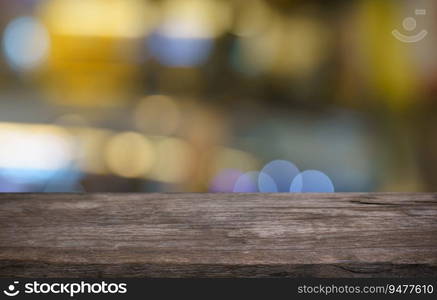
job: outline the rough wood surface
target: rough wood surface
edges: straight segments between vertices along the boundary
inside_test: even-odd
[[[437,194],[79,194],[2,194],[0,198],[0,276],[69,277],[318,277],[388,277],[437,276]]]

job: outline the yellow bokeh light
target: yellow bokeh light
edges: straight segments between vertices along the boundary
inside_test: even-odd
[[[109,106],[124,103],[137,87],[140,66],[137,63],[145,57],[142,51],[143,39],[154,26],[158,18],[156,6],[148,1],[136,0],[48,0],[39,5],[37,15],[49,32],[51,40],[51,51],[44,70],[40,77],[47,99],[58,104],[86,106]]]
[[[177,138],[163,138],[156,142],[156,151],[158,155],[156,163],[150,173],[148,177],[155,180],[164,182],[175,183],[184,181],[188,177],[191,165],[190,162],[194,152],[189,144]]]
[[[155,160],[155,152],[152,143],[147,138],[140,134],[133,132],[126,132],[117,135],[111,138],[108,143],[105,150],[105,158],[108,169],[118,176],[132,178],[144,176],[151,168]]]
[[[165,0],[163,3],[163,22],[162,34],[175,38],[208,38],[217,36],[223,33],[230,25],[231,12],[230,7],[227,2],[212,0],[187,0],[183,1],[177,0]]]
[[[51,0],[41,7],[41,13],[43,18],[48,24],[53,33],[63,35],[110,37],[138,38],[144,36],[152,27],[157,17],[157,13],[156,8],[147,1],[141,0]]]

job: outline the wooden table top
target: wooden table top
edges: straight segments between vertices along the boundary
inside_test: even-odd
[[[390,277],[437,276],[437,194],[204,194],[0,194],[0,277],[331,277]]]

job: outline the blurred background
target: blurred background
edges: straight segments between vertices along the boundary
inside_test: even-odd
[[[0,60],[0,192],[228,192],[241,173],[259,169],[271,159],[290,160],[302,169],[319,169],[329,176],[338,192],[398,192],[437,191],[437,62],[436,57],[437,5],[436,1],[368,0],[340,1],[306,0],[0,0],[1,55]],[[392,36],[394,28],[410,36],[427,29],[428,35],[418,43],[403,43]],[[415,15],[415,9],[426,9],[426,15]]]

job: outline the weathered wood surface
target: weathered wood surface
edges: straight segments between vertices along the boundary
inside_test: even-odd
[[[384,277],[437,276],[437,194],[82,194],[2,194],[0,198],[0,276],[69,277],[326,277]]]

